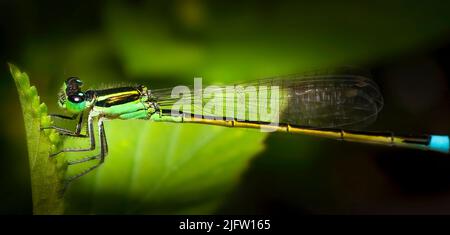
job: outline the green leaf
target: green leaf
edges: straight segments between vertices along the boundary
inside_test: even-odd
[[[49,158],[50,151],[54,151],[60,142],[59,134],[52,130],[48,129],[43,131],[40,130],[40,127],[49,126],[51,122],[50,118],[47,114],[47,107],[44,103],[40,103],[40,99],[38,95],[36,87],[30,85],[28,74],[20,71],[14,64],[9,64],[10,71],[15,82],[18,91],[20,102],[22,108],[25,126],[29,159],[32,191],[33,209],[34,214],[60,214],[64,211],[63,196],[62,192],[64,176],[66,167],[62,160],[60,161],[55,158]]]

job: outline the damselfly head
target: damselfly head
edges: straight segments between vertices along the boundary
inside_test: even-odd
[[[59,94],[59,101],[58,103],[60,107],[67,110],[72,113],[78,113],[84,110],[86,106],[86,97],[85,93],[81,89],[83,82],[79,78],[75,77],[69,77],[65,82]]]

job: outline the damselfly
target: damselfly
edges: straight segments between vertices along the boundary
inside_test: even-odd
[[[89,161],[97,161],[95,165],[80,173],[69,178],[69,182],[78,178],[95,169],[103,163],[108,152],[108,146],[104,126],[104,120],[119,119],[125,120],[140,119],[163,122],[206,124],[240,128],[259,128],[270,131],[285,132],[331,138],[339,140],[427,150],[449,153],[449,137],[440,135],[395,135],[391,132],[374,132],[362,131],[360,128],[375,120],[383,105],[383,99],[378,87],[369,77],[349,73],[317,74],[287,76],[222,87],[215,86],[204,89],[195,89],[190,93],[192,87],[181,87],[185,96],[173,89],[149,89],[142,85],[82,91],[83,82],[74,76],[66,80],[60,93],[59,105],[74,116],[53,115],[51,116],[67,119],[78,120],[75,131],[56,126],[45,127],[57,129],[60,134],[90,139],[90,147],[80,149],[74,148],[63,149],[50,156],[54,156],[62,152],[82,152],[95,150],[96,142],[94,124],[97,123],[100,146],[100,154],[68,162],[69,166]],[[267,103],[277,106],[268,108],[278,112],[268,118],[260,113],[262,107],[271,106]],[[87,116],[87,127],[86,134],[81,133],[84,120],[83,115]],[[204,109],[211,101],[216,101],[214,109]],[[180,103],[183,108],[179,109]]]

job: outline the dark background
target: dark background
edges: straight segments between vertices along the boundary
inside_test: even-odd
[[[0,212],[8,214],[28,214],[32,212],[31,195],[24,131],[17,94],[5,63],[14,62],[37,79],[37,85],[45,100],[53,99],[61,81],[69,74],[91,75],[95,81],[120,81],[126,78],[135,81],[151,81],[158,84],[171,85],[193,73],[207,71],[206,67],[216,67],[223,62],[223,70],[234,70],[228,73],[210,72],[220,81],[236,74],[243,76],[273,75],[303,71],[311,68],[345,65],[358,65],[371,71],[384,96],[385,105],[376,123],[368,129],[389,130],[399,133],[418,133],[449,134],[450,130],[450,26],[449,5],[431,1],[425,4],[414,1],[390,1],[367,4],[357,1],[336,3],[319,1],[309,2],[290,2],[248,1],[244,2],[180,1],[155,2],[151,1],[98,1],[94,3],[74,1],[1,1],[0,3],[0,60],[3,65],[0,70],[0,93],[2,97],[1,133],[2,153],[0,159]],[[271,134],[266,141],[267,149],[256,157],[238,185],[217,213],[317,214],[328,213],[348,214],[361,213],[377,214],[394,213],[450,213],[450,157],[443,154],[349,143],[298,136]],[[216,65],[203,61],[196,63],[183,63],[191,57],[170,50],[165,57],[166,41],[157,37],[142,44],[161,45],[162,62],[148,69],[140,64],[141,56],[129,57],[139,51],[127,38],[121,38],[121,29],[128,27],[139,30],[142,26],[172,32],[171,36],[175,41],[204,46],[206,53],[222,54]],[[180,58],[163,62],[172,53]],[[149,40],[143,27],[142,40]],[[129,23],[136,22],[136,15],[140,25]]]

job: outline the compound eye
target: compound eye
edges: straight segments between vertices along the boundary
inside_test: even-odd
[[[80,79],[76,79],[75,81],[76,83],[79,87],[83,86],[83,83]]]
[[[77,77],[70,77],[66,80],[66,84],[69,86],[71,86],[71,84],[73,84],[77,86],[77,87],[81,87],[83,84],[82,80],[81,80]]]
[[[85,100],[84,93],[79,93],[75,95],[73,95],[68,97],[69,101],[73,102],[74,103],[80,103],[84,101]]]

